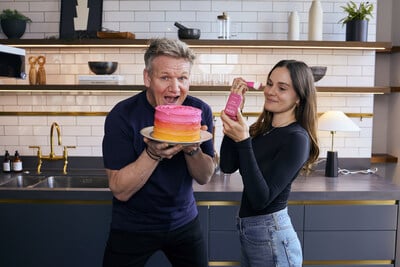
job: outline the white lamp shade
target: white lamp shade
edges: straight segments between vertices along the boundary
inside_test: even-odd
[[[318,129],[324,131],[341,131],[345,132],[354,131],[360,131],[360,128],[348,117],[341,111],[337,111],[333,110],[334,111],[328,111],[321,115],[318,120]]]

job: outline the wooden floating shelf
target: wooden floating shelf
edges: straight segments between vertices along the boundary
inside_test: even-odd
[[[374,153],[373,153],[371,157],[371,163],[396,163],[398,162],[398,158],[394,156],[388,154]]]
[[[400,52],[400,46],[394,46],[391,48],[391,52],[394,53]]]
[[[87,92],[119,92],[142,91],[145,87],[142,85],[70,85],[14,85],[0,85],[0,92],[41,92],[80,92],[78,91]],[[329,87],[323,86],[321,87],[317,86],[317,92],[340,93],[362,93],[383,94],[387,94],[392,92],[400,92],[400,87],[386,87],[382,86],[364,87],[343,87],[335,86]],[[190,85],[190,91],[195,92],[229,92],[231,86],[195,85]],[[259,90],[251,90],[251,92],[263,92]]]
[[[337,49],[342,50],[374,50],[378,52],[391,52],[392,46],[392,42],[365,42],[331,41],[308,41],[296,40],[294,41],[284,40],[218,40],[214,39],[206,40],[198,39],[200,40],[184,40],[190,47],[207,48],[253,48],[290,49],[325,49],[333,50]],[[8,39],[2,39],[0,42],[1,44],[24,48],[33,48],[37,47],[41,48],[46,47],[60,48],[73,47],[98,47],[102,48],[109,47],[147,47],[149,39],[75,39],[71,40],[51,39],[20,39],[16,40]]]

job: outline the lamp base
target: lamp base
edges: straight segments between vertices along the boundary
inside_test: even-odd
[[[336,151],[328,151],[327,154],[325,172],[325,176],[328,177],[337,177],[338,175],[338,152]]]

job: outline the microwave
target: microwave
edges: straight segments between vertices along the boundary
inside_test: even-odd
[[[0,45],[0,76],[21,79],[26,79],[25,64],[25,58],[26,54],[24,49],[17,48],[4,45]]]

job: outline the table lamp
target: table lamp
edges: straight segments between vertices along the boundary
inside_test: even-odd
[[[334,111],[328,111],[321,115],[318,120],[318,129],[322,131],[330,131],[331,135],[331,150],[327,152],[326,164],[325,171],[325,177],[338,177],[338,152],[333,150],[334,142],[334,134],[338,131],[348,132],[353,131],[360,131],[360,128],[348,117],[341,111],[332,110]]]

